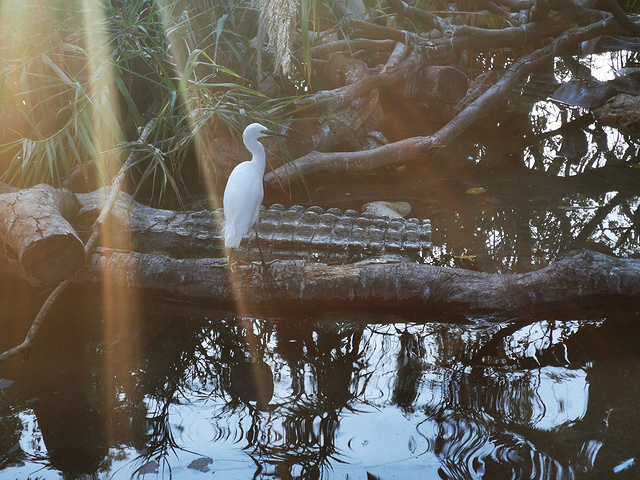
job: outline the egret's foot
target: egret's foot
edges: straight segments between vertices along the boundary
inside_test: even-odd
[[[267,262],[263,261],[252,261],[251,264],[260,265],[261,267],[262,272],[263,276],[267,275],[268,273],[268,266],[269,266],[277,261],[278,260],[272,260]]]
[[[265,263],[260,261],[255,261],[233,260],[229,260],[223,266],[227,268],[232,272],[234,272],[234,268],[237,266],[261,265],[264,271],[266,265],[269,265],[277,260],[270,261]]]
[[[233,273],[236,266],[241,265],[249,265],[251,264],[246,262],[235,260],[229,260],[225,265],[226,269],[227,268]]]

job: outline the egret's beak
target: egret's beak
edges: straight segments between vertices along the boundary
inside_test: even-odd
[[[274,136],[278,136],[287,138],[291,138],[289,135],[269,130],[264,130],[262,133],[266,135]]]

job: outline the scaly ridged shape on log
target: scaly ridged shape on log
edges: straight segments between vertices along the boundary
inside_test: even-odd
[[[429,220],[406,219],[391,219],[351,210],[342,211],[336,208],[325,210],[316,206],[305,208],[301,206],[286,207],[276,204],[261,212],[257,227],[261,249],[266,260],[281,259],[304,259],[326,263],[348,263],[371,258],[381,258],[409,261],[418,260],[431,249],[431,225]],[[134,201],[127,195],[122,193],[112,212],[112,221],[117,221],[118,228],[131,234],[131,250],[143,253],[165,254],[177,258],[188,258],[221,257],[225,256],[221,234],[223,219],[222,210],[181,212],[151,208]],[[83,206],[80,213],[81,221],[77,226],[79,233],[88,228],[99,211],[104,191],[97,191],[90,194],[78,194],[79,200]],[[255,232],[251,231],[244,239],[235,259],[254,260],[260,259],[255,238]]]

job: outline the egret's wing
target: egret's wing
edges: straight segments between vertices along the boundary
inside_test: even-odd
[[[225,227],[224,232],[226,248],[238,248],[242,239],[257,220],[264,193],[261,173],[257,167],[249,162],[243,162],[235,168],[228,179],[223,198],[223,206],[225,217]]]

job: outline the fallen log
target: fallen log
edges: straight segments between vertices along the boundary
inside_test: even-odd
[[[102,250],[93,255],[91,262],[73,277],[73,282],[80,285],[95,284],[106,281],[112,286],[139,291],[143,294],[183,301],[203,303],[220,306],[235,305],[262,307],[282,307],[297,306],[327,309],[356,307],[368,309],[391,308],[422,313],[439,311],[460,312],[470,315],[491,313],[496,320],[553,309],[594,306],[601,303],[627,301],[640,302],[640,259],[621,259],[588,250],[577,251],[538,271],[519,274],[497,274],[411,263],[331,265],[302,261],[278,261],[264,267],[258,263],[234,266],[233,270],[226,269],[226,259],[176,259],[162,256]]]
[[[299,206],[286,207],[276,204],[261,211],[255,230],[242,241],[241,248],[233,257],[239,260],[260,260],[260,254],[254,237],[257,231],[261,251],[267,260],[279,259],[312,259],[327,263],[350,263],[367,258],[393,257],[399,261],[416,261],[431,248],[431,225],[429,220],[394,218],[348,210],[344,212],[336,208],[325,210],[317,206],[306,208]],[[112,231],[117,231],[123,240],[119,248],[140,253],[149,253],[177,258],[211,258],[225,256],[222,236],[223,210],[179,211],[156,209],[136,202],[126,193],[120,192],[107,221]],[[81,207],[77,221],[73,224],[82,238],[100,213],[109,189],[101,189],[88,194],[77,194]]]
[[[121,191],[114,198],[108,214],[103,220],[105,227],[98,229],[93,226],[103,213],[107,199],[113,194],[113,188],[106,187],[90,193],[73,195],[68,190],[58,190],[46,185],[18,191],[0,183],[0,204],[0,247],[0,256],[5,256],[6,268],[12,271],[22,268],[27,279],[34,286],[50,286],[68,278],[82,266],[85,256],[83,244],[92,235],[100,235],[100,244],[107,248],[180,258],[213,258],[225,256],[222,237],[223,210],[177,211],[152,208],[135,201],[131,196]],[[262,252],[267,259],[310,259],[326,263],[351,263],[369,258],[399,261],[416,261],[429,251],[431,244],[431,226],[429,220],[395,218],[334,208],[292,206],[288,208],[275,204],[261,211],[255,230],[245,238],[235,258],[244,261],[260,259]],[[261,246],[259,253],[256,239],[256,232]]]
[[[28,278],[46,284],[55,284],[69,277],[81,267],[84,262],[84,245],[67,219],[74,217],[79,209],[79,204],[74,195],[68,190],[54,188],[48,185],[42,184],[25,190],[13,191],[9,188],[3,187],[4,193],[0,194],[0,241],[4,246],[6,256],[17,262]]]

